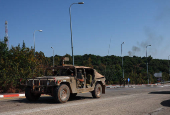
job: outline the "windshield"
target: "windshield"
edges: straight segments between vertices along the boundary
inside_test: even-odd
[[[50,69],[46,70],[46,76],[74,76],[75,74],[75,73],[74,69],[66,68],[56,68],[54,69]]]

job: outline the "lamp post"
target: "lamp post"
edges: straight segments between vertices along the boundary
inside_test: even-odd
[[[147,47],[152,45],[147,45],[146,48],[146,61],[147,69],[147,73],[148,83],[149,85],[149,81],[148,72],[148,67],[147,54]]]
[[[37,31],[42,32],[42,30],[35,30],[33,34],[34,42],[34,57],[35,55],[35,32]]]
[[[169,71],[169,77],[170,75],[170,69],[169,62],[169,58],[170,54],[168,57],[168,61]]]
[[[76,3],[72,3],[69,8],[70,20],[70,25],[71,37],[71,45],[72,53],[73,65],[74,67],[74,59],[73,50],[73,46],[72,33],[72,29],[71,16],[71,6],[74,4],[84,4],[84,2],[80,2]]]
[[[122,50],[122,46],[124,43],[124,41],[121,45],[121,52],[122,62],[122,66],[123,76],[123,80],[124,78],[124,72],[123,65],[123,61]]]
[[[54,51],[53,47],[51,47],[53,50],[53,68],[54,66]]]

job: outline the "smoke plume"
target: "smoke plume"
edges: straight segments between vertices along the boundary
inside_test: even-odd
[[[144,55],[145,54],[145,50],[147,45],[151,45],[150,50],[149,50],[152,55],[156,55],[157,54],[157,50],[155,49],[159,48],[163,40],[163,37],[161,35],[157,35],[156,33],[152,31],[148,28],[143,29],[146,31],[144,31],[146,35],[147,40],[146,38],[146,40],[139,43],[138,41],[137,44],[138,45],[133,46],[131,51],[128,51],[128,54],[130,57],[136,55],[136,53],[140,55]]]

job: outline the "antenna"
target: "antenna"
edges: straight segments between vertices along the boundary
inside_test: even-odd
[[[107,57],[109,54],[110,47],[111,41],[111,37],[110,40],[108,52],[108,54]],[[106,76],[106,72],[107,64],[107,60],[106,62],[105,73],[105,78]],[[108,57],[107,58],[108,60]]]

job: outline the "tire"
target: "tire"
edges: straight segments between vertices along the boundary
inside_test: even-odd
[[[70,98],[68,99],[74,99],[76,97],[77,93],[70,93]]]
[[[33,102],[34,101],[36,101],[40,98],[41,94],[35,94],[31,92],[32,87],[31,89],[31,87],[26,87],[25,92],[26,99]]]
[[[70,96],[70,90],[68,86],[64,84],[60,85],[60,86],[55,88],[54,91],[54,100],[59,103],[63,103],[67,102]]]
[[[100,84],[98,83],[97,83],[93,91],[92,90],[92,94],[93,98],[100,98],[102,93],[102,88]]]

